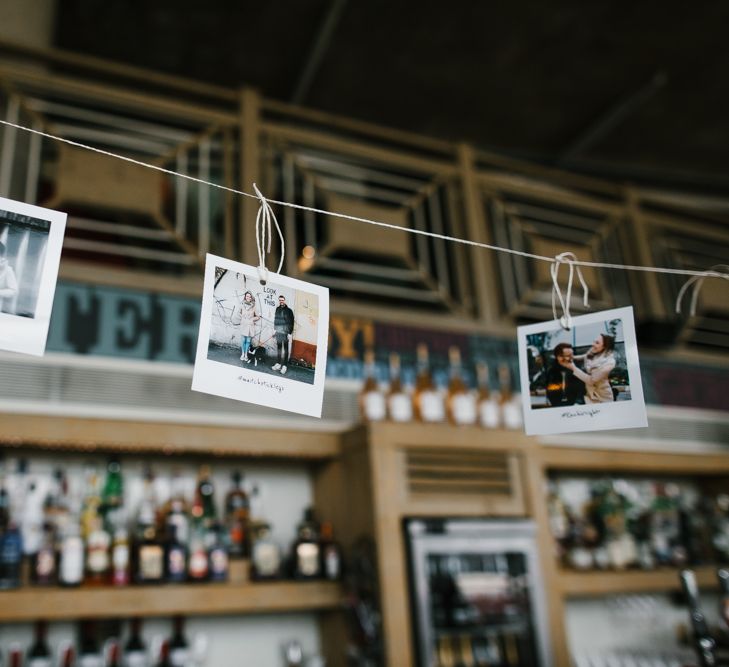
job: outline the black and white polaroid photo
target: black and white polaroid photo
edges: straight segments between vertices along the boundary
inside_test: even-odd
[[[199,337],[192,386],[193,390],[312,416],[321,417],[328,342],[329,300],[328,289],[272,272],[264,285],[260,282],[258,270],[254,267],[211,255],[207,255]]]
[[[574,317],[570,328],[565,330],[557,320],[517,328],[525,430],[528,435],[566,433],[648,426],[642,387],[632,307],[626,307]]]
[[[39,356],[44,355],[56,284],[67,214],[0,197],[0,349]]]

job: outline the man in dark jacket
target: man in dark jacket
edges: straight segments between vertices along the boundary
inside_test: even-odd
[[[560,343],[553,350],[555,360],[548,370],[546,376],[546,392],[549,403],[552,407],[569,406],[579,403],[584,403],[585,389],[584,383],[580,380],[567,368],[562,365],[572,360],[574,353],[572,346],[567,343]]]
[[[279,306],[275,309],[274,328],[277,346],[277,362],[272,368],[272,370],[280,370],[281,375],[287,372],[287,365],[289,354],[289,335],[293,334],[294,324],[294,316],[293,312],[286,304],[285,298],[282,294],[279,298]]]

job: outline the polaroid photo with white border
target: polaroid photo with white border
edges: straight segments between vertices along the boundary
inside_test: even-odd
[[[329,320],[329,289],[275,273],[262,285],[257,267],[208,254],[206,262],[199,335],[192,384],[192,390],[321,418],[326,368]]]
[[[517,334],[525,430],[528,435],[570,433],[574,432],[644,427],[648,426],[642,386],[632,306],[573,317],[571,329],[565,330],[558,320],[519,327]]]
[[[45,350],[56,285],[67,215],[64,213],[0,197],[0,350],[43,356]]]

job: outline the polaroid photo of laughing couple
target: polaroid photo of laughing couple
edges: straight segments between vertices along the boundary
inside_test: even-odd
[[[321,417],[327,353],[329,313],[329,294],[326,288],[271,272],[265,284],[260,282],[258,268],[208,254],[206,265],[199,336],[192,385],[193,390],[316,417]]]
[[[518,328],[519,357],[525,427],[527,435],[570,433],[574,432],[643,427],[647,425],[632,307],[625,307],[574,317],[570,328],[565,330],[557,320]]]

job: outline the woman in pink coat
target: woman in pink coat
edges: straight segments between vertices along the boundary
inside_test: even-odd
[[[605,334],[599,334],[586,354],[579,356],[574,356],[572,361],[560,364],[572,371],[576,377],[585,383],[585,400],[586,404],[611,402],[615,400],[609,380],[610,373],[615,368],[616,362],[614,354],[615,337]],[[584,371],[576,366],[574,361],[584,361]]]

